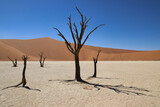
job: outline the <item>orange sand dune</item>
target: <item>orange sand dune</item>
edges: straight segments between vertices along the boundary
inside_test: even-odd
[[[42,51],[47,58],[47,60],[63,61],[67,61],[74,60],[74,58],[73,56],[67,49],[64,42],[63,41],[59,41],[49,38],[39,38],[37,39],[24,40],[10,39],[0,39],[0,50],[1,48],[0,55],[0,60],[8,60],[7,56],[21,58],[23,54],[24,55],[28,55],[30,56],[30,60],[38,60],[39,58],[38,54]],[[101,49],[102,51],[100,55],[100,60],[104,60],[102,61],[109,60],[151,60],[160,60],[160,50],[156,51],[141,51],[127,50],[121,49],[105,48],[89,46],[84,46],[80,54],[80,60],[92,60],[92,58],[96,56],[98,50]]]
[[[5,60],[9,58],[7,58],[8,56],[12,59],[16,59],[14,58],[20,59],[21,57],[24,53],[23,53],[17,49],[8,45],[1,42],[0,43],[0,51],[1,49],[0,54],[0,60]]]
[[[19,50],[15,48],[4,43],[0,41],[0,61],[10,60],[7,58],[10,57],[13,61],[16,57],[17,59],[18,60],[22,60],[22,56],[25,55],[26,55],[26,54]],[[29,56],[33,58],[30,60],[36,60],[37,58],[31,55]]]
[[[147,61],[160,60],[160,51],[141,51],[143,52],[138,52],[126,53],[112,54],[104,54],[102,53],[100,57],[100,60],[107,61],[107,60],[110,61],[137,61],[135,60],[143,61]]]

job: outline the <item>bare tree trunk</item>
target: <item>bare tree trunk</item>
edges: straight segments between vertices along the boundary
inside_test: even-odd
[[[14,66],[15,67],[17,67],[17,59],[15,59]]]
[[[26,60],[24,60],[24,66],[22,75],[22,79],[23,87],[25,86],[27,82],[26,81],[25,75],[26,67]]]
[[[40,67],[44,67],[44,62],[46,58],[45,56],[43,59],[43,52],[42,52],[39,54],[40,58],[39,63],[40,61]]]
[[[44,66],[44,62],[46,58],[47,57],[43,58],[43,68]]]
[[[101,51],[102,50],[99,50],[96,58],[93,57],[94,65],[94,73],[92,77],[96,77],[97,75],[97,64],[99,55]]]
[[[79,56],[77,55],[75,55],[75,80],[80,81],[82,81],[80,74],[80,69],[79,60]]]
[[[43,63],[40,63],[40,67],[44,67]]]
[[[86,27],[89,25],[87,25],[91,18],[88,19],[85,17],[83,15],[76,6],[76,9],[80,15],[81,17],[80,26],[81,24],[81,30],[79,34],[78,31],[77,27],[75,23],[72,24],[71,17],[72,16],[68,17],[69,21],[68,25],[72,36],[74,42],[74,46],[72,46],[72,45],[65,37],[58,29],[54,27],[54,29],[58,31],[58,36],[62,37],[64,39],[67,49],[74,55],[75,59],[75,80],[82,82],[85,82],[81,79],[80,72],[79,57],[79,53],[81,48],[82,48],[89,37],[96,29],[105,24],[102,24],[96,27],[91,31],[88,33],[84,40],[85,41],[81,41],[83,40],[84,33],[86,29]]]
[[[97,73],[97,64],[94,60],[94,73],[92,77],[96,77]]]
[[[21,85],[22,83],[22,87],[23,87],[30,90],[34,90],[41,91],[38,89],[32,89],[27,86],[25,86],[27,82],[26,81],[25,73],[26,69],[27,62],[28,56],[23,55],[22,58],[22,59],[24,62],[24,66],[22,74],[22,81],[18,84],[13,86],[9,86],[5,88],[3,88],[3,90],[8,88],[17,87]]]
[[[26,80],[25,76],[26,66],[27,61],[28,57],[29,56],[23,56],[22,58],[24,62],[24,66],[22,74],[22,81],[18,84],[13,87],[17,87],[22,84],[24,84],[21,86],[25,87],[26,83],[27,83]]]

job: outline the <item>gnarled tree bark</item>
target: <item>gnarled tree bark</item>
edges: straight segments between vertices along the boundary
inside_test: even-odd
[[[56,28],[53,28],[58,31],[58,35],[64,39],[67,49],[74,55],[75,61],[75,80],[82,82],[83,81],[80,74],[80,69],[79,58],[79,54],[81,49],[87,40],[90,35],[99,27],[105,24],[102,24],[96,27],[91,31],[88,34],[84,40],[85,41],[82,41],[83,35],[84,37],[84,32],[86,29],[87,25],[91,18],[88,19],[85,17],[83,15],[76,6],[76,9],[80,15],[81,17],[80,26],[81,24],[81,30],[79,34],[78,31],[77,27],[75,23],[72,24],[71,20],[71,16],[67,18],[69,19],[69,21],[68,25],[72,36],[74,42],[74,46],[72,48],[71,44],[60,31]],[[71,27],[73,26],[74,28]]]

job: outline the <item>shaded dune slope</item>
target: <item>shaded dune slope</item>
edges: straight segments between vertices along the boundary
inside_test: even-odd
[[[22,40],[12,39],[0,39],[0,61],[7,60],[9,59],[5,56],[16,57],[20,59],[21,59],[22,55],[28,55],[30,56],[30,60],[39,60],[39,58],[38,54],[42,51],[47,58],[47,60],[64,61],[70,61],[74,60],[74,57],[73,56],[67,49],[64,42],[63,41],[59,41],[49,38],[39,38],[37,39]],[[160,60],[160,50],[156,51],[139,51],[129,50],[119,49],[107,48],[88,46],[84,46],[81,51],[80,56],[80,60],[92,60],[92,58],[96,56],[98,50],[101,49],[102,51],[100,56],[99,59],[103,61],[110,60]]]

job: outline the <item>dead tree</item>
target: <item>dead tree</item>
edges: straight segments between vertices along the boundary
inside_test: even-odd
[[[81,24],[81,30],[79,34],[78,31],[77,27],[75,23],[72,24],[71,20],[71,16],[67,18],[69,19],[69,21],[68,25],[73,39],[74,43],[73,47],[71,44],[60,31],[57,28],[53,28],[58,31],[58,35],[64,39],[67,49],[74,55],[75,63],[75,80],[82,82],[83,80],[81,79],[80,70],[79,58],[79,54],[81,49],[84,45],[88,38],[91,34],[92,33],[99,27],[105,24],[102,24],[96,27],[91,31],[88,34],[84,39],[84,41],[82,41],[82,39],[84,36],[84,32],[86,29],[88,25],[87,25],[91,18],[88,19],[85,17],[83,15],[79,10],[76,6],[76,9],[80,15],[81,17],[80,26]],[[73,29],[72,27],[73,25]]]
[[[43,53],[42,52],[39,54],[40,58],[39,63],[40,61],[40,67],[44,67],[44,62],[46,58],[47,57],[43,57]]]
[[[14,61],[9,57],[7,58],[13,63],[13,67],[17,67],[17,60],[16,57]]]
[[[14,87],[17,87],[22,84],[22,85],[24,88],[27,82],[26,81],[25,74],[27,62],[28,56],[23,56],[22,59],[24,62],[24,66],[22,74],[22,81]]]
[[[94,65],[94,73],[92,77],[96,77],[97,73],[97,63],[99,55],[101,51],[102,50],[99,50],[96,58],[93,57]]]
[[[22,56],[22,60],[24,61],[24,66],[22,74],[22,80],[19,84],[11,86],[6,87],[1,90],[3,90],[14,87],[17,87],[21,85],[22,83],[22,87],[26,88],[27,89],[31,90],[42,91],[38,89],[33,89],[27,86],[25,86],[27,82],[26,81],[25,73],[26,69],[27,62],[28,56]]]

